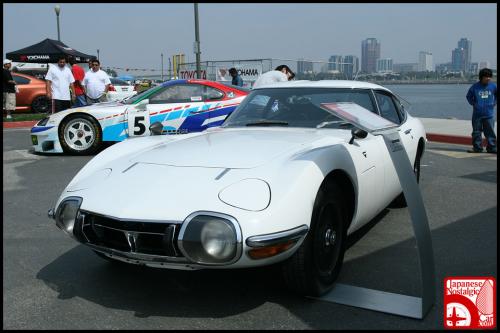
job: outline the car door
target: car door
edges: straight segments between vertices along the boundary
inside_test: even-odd
[[[12,74],[12,76],[19,90],[19,91],[16,95],[16,109],[20,108],[21,107],[25,107],[30,105],[33,98],[33,89],[30,85],[30,80],[24,77],[19,76],[14,74]]]
[[[408,121],[404,114],[399,108],[401,105],[398,99],[389,92],[380,90],[375,90],[374,92],[380,114],[384,118],[399,125],[398,129],[401,142],[405,149],[411,164],[413,165],[415,157],[418,142],[418,138],[414,137],[412,131],[412,123]],[[387,154],[386,177],[386,190],[391,196],[396,195],[401,192],[400,182],[390,156]]]
[[[168,133],[184,133],[202,131],[204,121],[208,119],[208,113],[203,100],[203,85],[183,83],[165,87],[149,97],[149,103],[147,106],[147,110],[150,116],[150,124],[158,121],[162,122],[164,129]]]

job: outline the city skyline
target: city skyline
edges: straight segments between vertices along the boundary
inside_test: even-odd
[[[361,41],[375,37],[381,44],[380,58],[391,58],[395,64],[419,62],[419,51],[432,52],[434,65],[451,62],[451,54],[461,37],[473,41],[471,62],[489,62],[495,70],[497,62],[496,39],[496,4],[222,4],[200,3],[199,8],[202,61],[250,59],[265,58],[306,60],[327,62],[331,55],[355,55],[362,62]],[[160,53],[165,54],[165,66],[173,54],[184,53],[187,62],[193,62],[194,23],[193,4],[67,4],[61,3],[61,41],[80,51],[95,55],[100,48],[100,58],[104,66],[160,69]],[[4,4],[4,31],[3,54],[29,46],[46,38],[57,39],[55,4]],[[97,24],[91,25],[72,24],[90,10]],[[35,29],[20,29],[18,22],[29,21],[35,18],[42,23]]]

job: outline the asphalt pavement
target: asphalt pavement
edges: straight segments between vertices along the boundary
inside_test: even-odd
[[[91,156],[35,155],[30,150],[29,129],[3,129],[3,329],[378,329],[443,329],[443,279],[452,276],[497,276],[497,156],[489,154],[467,154],[468,146],[429,142],[422,161],[421,189],[431,229],[435,261],[437,294],[433,308],[423,320],[413,319],[300,297],[285,290],[279,273],[274,268],[192,271],[173,271],[110,263],[98,257],[88,248],[75,242],[57,228],[47,216],[47,210],[53,207],[62,190]],[[417,252],[408,209],[387,209],[374,219],[347,252],[339,282],[369,288],[415,296],[420,296],[420,276]]]

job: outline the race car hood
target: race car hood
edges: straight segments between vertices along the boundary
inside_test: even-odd
[[[257,167],[271,160],[288,151],[295,151],[307,144],[319,138],[317,131],[307,130],[302,131],[281,129],[243,129],[219,129],[205,132],[201,135],[179,140],[162,145],[134,156],[130,162],[158,164],[174,166],[193,167],[222,168],[240,169]]]

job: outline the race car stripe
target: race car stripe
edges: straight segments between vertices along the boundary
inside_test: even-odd
[[[150,113],[150,116],[158,114],[158,112],[152,112],[154,113]]]
[[[41,132],[52,128],[56,126],[38,126],[40,127],[35,127],[31,128],[31,133]]]

